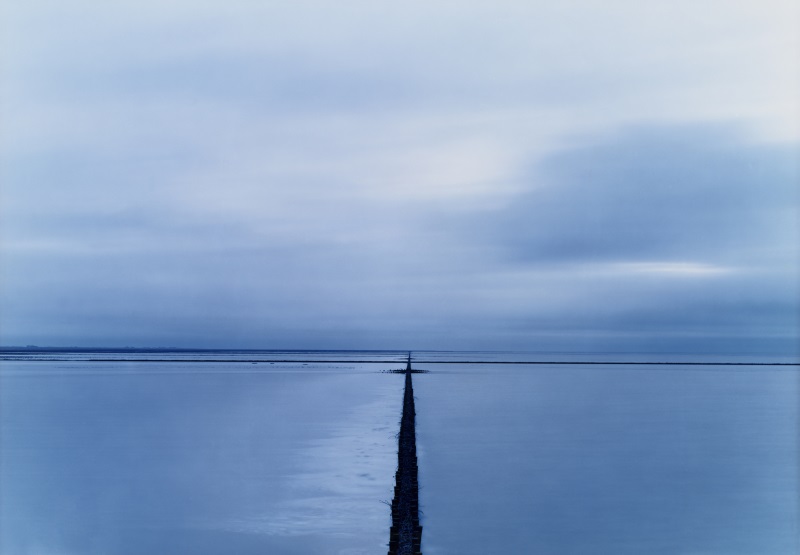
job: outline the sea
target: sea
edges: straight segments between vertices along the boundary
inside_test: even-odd
[[[399,373],[411,356],[417,416],[422,552],[427,555],[797,555],[800,551],[798,400],[800,396],[800,362],[796,356],[694,355],[690,353],[589,353],[420,351],[334,351],[0,348],[0,554],[7,555],[358,555],[387,553],[404,377]]]

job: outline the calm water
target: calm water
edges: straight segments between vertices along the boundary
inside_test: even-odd
[[[403,366],[401,353],[348,353],[106,353],[53,353],[0,362],[0,545],[2,555],[287,554],[365,554],[386,552],[392,489],[403,377],[379,371]],[[414,376],[418,414],[423,550],[428,555],[485,553],[734,555],[797,554],[798,367],[600,366],[419,364],[432,372]],[[417,353],[418,360],[473,360],[475,353]],[[512,355],[483,353],[480,360],[509,360]],[[312,362],[267,362],[302,359]]]
[[[380,501],[391,499],[396,458],[396,429],[403,376],[375,373],[380,365],[205,363],[72,362],[3,362],[1,375],[0,535],[3,555],[288,554],[369,554],[385,551],[389,509]]]
[[[415,381],[426,555],[491,553],[721,555],[798,554],[798,381],[795,369],[767,367],[658,367],[470,366],[419,375]]]

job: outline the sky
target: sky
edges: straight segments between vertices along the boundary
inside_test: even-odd
[[[800,112],[800,6],[792,0],[677,0],[665,2],[622,0],[423,2],[196,0],[87,1],[9,0],[3,3],[0,204],[0,342],[4,345],[369,349],[483,349],[798,353],[800,320],[800,229],[798,225]]]

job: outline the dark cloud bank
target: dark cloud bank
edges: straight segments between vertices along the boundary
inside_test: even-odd
[[[798,150],[795,144],[755,144],[747,141],[731,126],[635,127],[598,141],[586,140],[551,157],[538,167],[526,190],[505,208],[483,216],[480,225],[471,220],[464,227],[480,233],[475,239],[499,247],[504,265],[544,270],[565,269],[586,291],[584,306],[562,305],[558,312],[517,319],[511,326],[534,333],[550,330],[562,333],[597,334],[600,341],[588,342],[598,348],[606,341],[619,347],[638,345],[658,349],[713,349],[797,350],[798,319]]]
[[[493,227],[497,236],[514,247],[520,259],[533,262],[577,260],[676,260],[777,262],[796,253],[797,237],[791,233],[797,206],[797,145],[749,145],[732,139],[731,129],[697,127],[641,128],[618,134],[608,142],[579,146],[547,159],[540,171],[545,182],[535,184],[499,216]]]

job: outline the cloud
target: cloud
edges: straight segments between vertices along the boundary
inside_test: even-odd
[[[616,316],[686,298],[742,299],[770,307],[757,282],[774,284],[772,294],[792,306],[796,298],[787,284],[795,277],[794,203],[789,184],[798,176],[790,145],[777,142],[799,135],[788,114],[797,107],[796,83],[791,80],[795,3],[778,0],[762,3],[681,0],[664,5],[584,0],[555,4],[508,1],[463,5],[445,1],[380,4],[358,1],[328,6],[311,0],[293,3],[121,1],[111,4],[35,0],[4,4],[9,30],[3,89],[2,289],[4,341],[127,343],[130,336],[142,342],[252,346],[395,346],[428,342],[428,346],[531,345],[525,329],[576,331],[624,328]]]
[[[483,229],[490,238],[504,244],[519,260],[528,262],[611,261],[636,271],[701,274],[715,264],[779,262],[796,256],[796,230],[798,166],[796,145],[748,144],[735,130],[724,127],[695,125],[627,129],[605,139],[589,140],[546,159],[530,178],[527,191],[514,198],[506,208],[491,215]]]
[[[549,346],[704,348],[703,337],[724,348],[791,348],[796,336],[797,279],[793,181],[796,175],[792,146],[748,142],[729,127],[653,126],[586,138],[528,167],[525,180],[506,170],[512,186],[475,192],[476,201],[452,210],[451,202],[419,201],[415,191],[365,189],[345,178],[358,166],[352,159],[336,167],[333,156],[319,155],[331,165],[294,174],[286,168],[270,177],[270,166],[222,164],[219,172],[181,180],[161,192],[159,208],[147,205],[150,193],[136,203],[136,189],[121,189],[131,195],[118,206],[102,200],[82,206],[83,197],[50,205],[46,219],[17,228],[6,250],[4,317],[18,337],[45,336],[58,343],[77,343],[85,336],[104,344],[310,347],[545,348]],[[228,182],[227,190],[214,187],[215,181]]]

